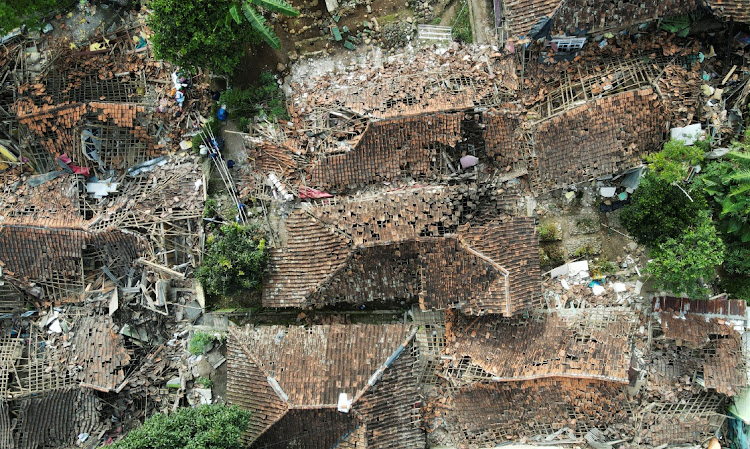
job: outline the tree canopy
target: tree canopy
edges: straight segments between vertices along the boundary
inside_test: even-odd
[[[0,3],[0,34],[4,34],[23,24],[30,26],[32,25],[56,6],[58,2],[54,0],[5,0]]]
[[[653,174],[649,174],[642,181],[637,190],[633,193],[631,203],[622,211],[621,220],[624,226],[637,242],[643,244],[653,246],[665,241],[670,238],[676,238],[681,235],[686,228],[700,223],[701,219],[700,212],[708,209],[707,202],[699,192],[691,192],[690,197],[677,186]]]
[[[247,427],[250,413],[233,406],[215,405],[203,405],[193,408],[181,408],[169,415],[158,413],[146,420],[142,426],[128,433],[124,439],[113,444],[110,448],[115,449],[239,449],[243,446],[238,442],[242,433]]]
[[[717,234],[715,227],[706,213],[702,213],[703,217],[698,225],[688,228],[677,237],[668,239],[651,250],[649,256],[653,259],[646,268],[647,272],[653,275],[657,287],[664,288],[678,294],[684,293],[692,297],[702,297],[707,295],[708,291],[703,285],[713,279],[715,272],[715,267],[723,263],[725,249],[724,244]]]
[[[154,33],[152,43],[157,56],[190,70],[200,67],[222,74],[230,74],[238,65],[244,53],[244,48],[246,44],[259,42],[259,36],[248,22],[238,23],[231,18],[227,11],[234,2],[230,0],[151,0],[149,7],[152,11],[148,23]]]

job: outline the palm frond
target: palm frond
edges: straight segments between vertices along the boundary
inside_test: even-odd
[[[750,170],[738,170],[727,176],[728,180],[744,183],[750,183]]]
[[[726,155],[730,158],[734,160],[738,161],[742,163],[750,164],[750,153],[745,152],[731,151]]]
[[[272,48],[277,49],[281,48],[281,44],[279,39],[276,35],[273,30],[266,22],[264,17],[253,8],[249,2],[242,2],[242,10],[247,20],[250,22],[251,26],[259,32],[263,38]]]
[[[252,0],[253,3],[266,9],[270,11],[280,13],[292,17],[296,17],[300,15],[300,12],[283,0]]]
[[[750,182],[739,186],[734,186],[730,191],[728,195],[730,197],[738,196],[739,195],[743,195],[750,191]],[[746,203],[750,204],[750,199],[746,199],[742,198],[744,199]],[[747,174],[750,176],[750,173]]]
[[[229,12],[231,16],[237,24],[241,24],[242,22],[242,18],[241,18],[237,4],[233,4],[229,9]]]

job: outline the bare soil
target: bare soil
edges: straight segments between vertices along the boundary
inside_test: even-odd
[[[297,18],[281,17],[275,24],[271,21],[282,45],[281,50],[275,50],[263,43],[247,47],[244,57],[233,77],[234,86],[242,88],[254,85],[262,72],[267,71],[277,73],[277,66],[281,64],[288,66],[291,61],[290,56],[295,54],[299,56],[316,52],[332,54],[351,51],[343,47],[343,41],[334,42],[330,27],[337,26],[341,31],[345,25],[352,36],[362,32],[362,38],[366,37],[364,21],[372,23],[375,18],[380,28],[387,23],[404,20],[408,17],[414,17],[414,12],[405,6],[405,0],[376,0],[371,3],[371,13],[367,13],[367,6],[363,3],[353,8],[343,8],[338,23],[327,10],[324,0],[311,1],[293,0],[292,5],[302,13]],[[359,42],[358,48],[365,46],[364,42]]]

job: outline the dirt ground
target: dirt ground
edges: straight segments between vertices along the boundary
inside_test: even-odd
[[[404,20],[408,17],[414,17],[414,12],[407,7],[405,0],[378,0],[373,2],[368,14],[367,4],[362,3],[352,7],[339,8],[342,12],[337,23],[326,8],[325,0],[314,0],[308,1],[294,0],[290,3],[302,13],[298,18],[281,17],[276,22],[270,21],[283,46],[280,50],[275,50],[264,43],[247,47],[244,57],[233,78],[235,87],[248,87],[253,85],[263,71],[277,72],[279,64],[287,66],[298,57],[307,54],[331,54],[352,52],[343,46],[343,41],[334,42],[330,28],[335,25],[341,30],[347,26],[350,35],[361,33],[363,40],[356,46],[358,50],[367,46],[363,41],[367,36],[363,22],[367,21],[374,25],[375,20],[380,27],[388,23]]]
[[[490,0],[469,0],[471,3],[471,20],[472,26],[473,42],[477,44],[483,44],[491,42],[494,36],[494,14],[493,5]]]

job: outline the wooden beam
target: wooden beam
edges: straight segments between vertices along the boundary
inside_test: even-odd
[[[146,260],[142,258],[138,258],[137,262],[145,266],[153,269],[160,272],[182,280],[186,279],[186,276],[182,273],[176,271],[159,264]]]

